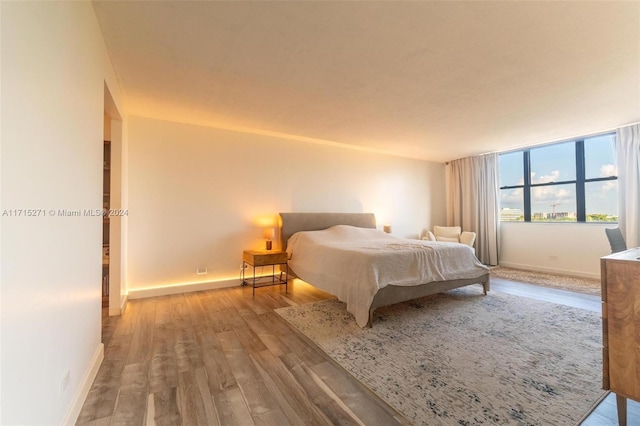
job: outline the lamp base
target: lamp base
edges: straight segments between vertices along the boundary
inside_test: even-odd
[[[266,243],[266,250],[272,250],[272,242],[271,240],[267,240]]]

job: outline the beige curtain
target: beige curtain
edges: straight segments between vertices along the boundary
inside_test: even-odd
[[[499,237],[499,202],[498,153],[454,160],[446,164],[447,204],[447,226],[461,226],[463,231],[469,231],[476,232],[476,255],[481,262],[488,265],[498,265]]]
[[[636,247],[640,246],[640,125],[636,125],[628,126],[617,130],[616,145],[616,152],[618,172],[618,203],[619,227],[625,239],[628,248]]]

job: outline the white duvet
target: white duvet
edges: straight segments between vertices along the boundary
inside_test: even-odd
[[[437,281],[476,278],[488,272],[488,268],[479,262],[472,249],[464,244],[403,239],[395,237],[375,229],[360,228],[344,225],[338,225],[325,230],[298,232],[289,239],[287,245],[290,266],[297,276],[316,287],[335,295],[341,301],[346,303],[348,311],[354,315],[358,325],[364,327],[368,320],[370,306],[377,291],[387,285],[404,286],[412,286]]]

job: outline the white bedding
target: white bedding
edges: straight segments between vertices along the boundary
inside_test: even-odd
[[[364,327],[367,323],[369,315],[369,308],[377,291],[387,285],[404,286],[412,286],[437,281],[477,278],[490,270],[478,261],[472,249],[464,244],[403,239],[395,237],[375,229],[360,228],[344,225],[338,225],[325,230],[298,232],[289,239],[287,246],[290,268],[303,280],[336,296],[347,305],[347,310],[353,314],[359,326]]]

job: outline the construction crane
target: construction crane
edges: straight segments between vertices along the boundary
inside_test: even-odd
[[[555,210],[557,205],[563,204],[561,203],[553,203],[549,205],[552,207],[552,219],[556,219],[556,212]]]

